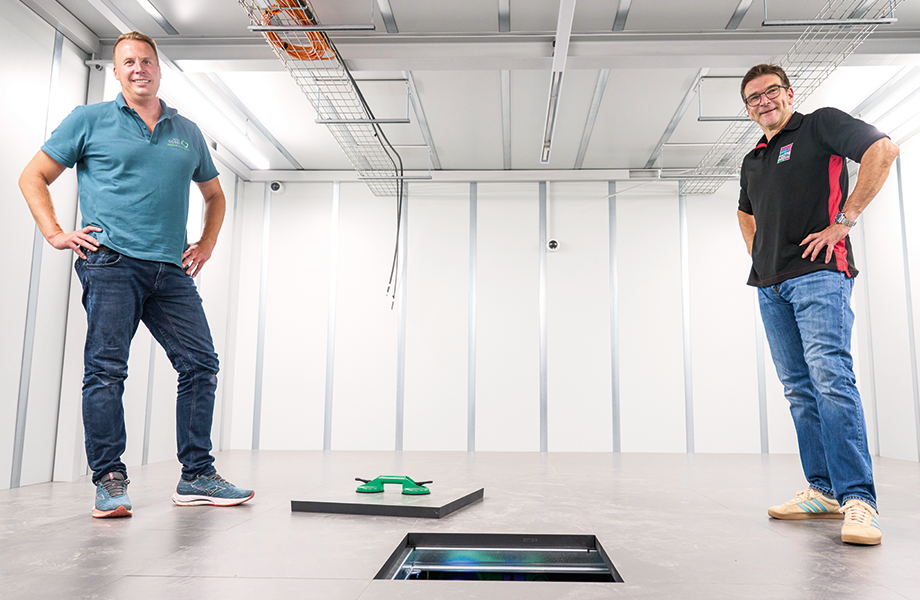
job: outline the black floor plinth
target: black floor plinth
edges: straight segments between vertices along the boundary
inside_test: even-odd
[[[376,494],[360,494],[352,491],[352,498],[339,500],[291,500],[292,512],[303,512],[425,518],[440,519],[483,499],[484,495],[484,487],[464,493],[439,493],[434,489],[430,495],[404,495],[395,490]]]

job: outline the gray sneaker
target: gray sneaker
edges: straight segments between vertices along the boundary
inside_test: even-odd
[[[117,517],[131,517],[132,506],[126,491],[127,486],[130,482],[122,472],[111,472],[104,475],[96,485],[96,497],[92,516],[96,518]]]
[[[254,496],[254,491],[252,490],[238,488],[215,472],[207,475],[202,475],[191,481],[181,479],[172,498],[174,503],[180,506],[210,505],[217,506],[229,506],[236,505],[246,502]]]

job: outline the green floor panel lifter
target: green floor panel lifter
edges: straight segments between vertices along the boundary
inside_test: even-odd
[[[359,493],[380,493],[384,492],[384,484],[398,484],[402,485],[402,493],[406,495],[421,495],[430,494],[430,490],[424,485],[432,483],[432,481],[427,481],[417,482],[406,476],[397,476],[383,475],[371,480],[356,478],[354,479],[363,483],[363,485],[358,486],[356,490]]]

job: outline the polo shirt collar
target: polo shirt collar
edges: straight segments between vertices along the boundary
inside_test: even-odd
[[[793,131],[798,129],[801,125],[804,117],[800,112],[794,112],[782,130],[775,135],[774,139],[779,135],[786,131]],[[766,136],[762,135],[757,144],[755,150],[766,148],[768,144]]]
[[[171,119],[178,114],[177,110],[167,105],[162,99],[158,99],[161,106],[161,116],[159,120],[162,121],[165,119]],[[115,100],[117,106],[122,109],[130,109],[124,99],[123,94],[119,92]]]

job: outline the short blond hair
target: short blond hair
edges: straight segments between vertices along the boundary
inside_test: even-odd
[[[158,55],[155,41],[150,37],[142,33],[136,31],[132,31],[120,35],[116,40],[113,49],[113,60],[115,60],[115,52],[118,46],[122,41],[131,40],[144,42],[150,46],[154,52],[158,63]]]

